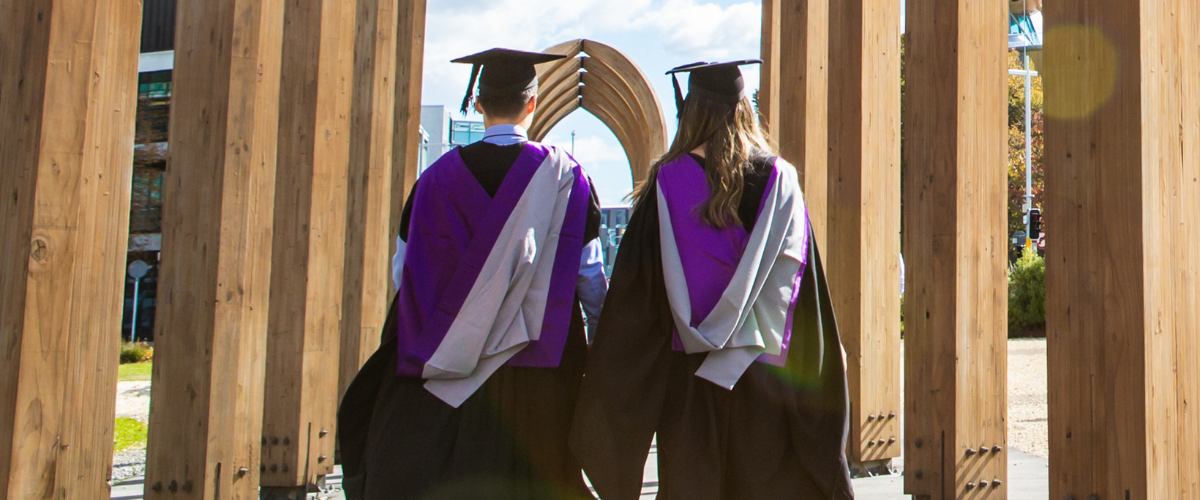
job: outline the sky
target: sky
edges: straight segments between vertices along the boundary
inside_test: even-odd
[[[452,59],[495,47],[539,51],[564,41],[586,38],[613,46],[634,61],[650,79],[668,122],[668,137],[673,137],[675,126],[671,79],[663,73],[672,67],[690,62],[758,58],[760,48],[762,2],[721,0],[429,0],[427,10],[422,103],[428,105],[444,105],[454,118],[463,119],[458,112],[469,78],[469,65],[448,63]],[[571,149],[571,134],[574,130],[574,155],[593,179],[604,206],[623,206],[632,184],[627,158],[612,132],[582,108],[559,123],[547,136],[545,142]],[[748,90],[758,89],[759,71],[758,66],[743,66]],[[465,119],[481,120],[474,112]]]
[[[457,119],[464,119],[458,112],[469,79],[470,65],[449,63],[451,59],[498,47],[538,52],[562,42],[582,38],[595,40],[620,50],[642,69],[654,87],[666,118],[669,140],[675,133],[675,110],[671,79],[663,73],[670,68],[692,62],[757,58],[760,53],[762,1],[712,0],[428,0],[427,11],[422,104],[442,106]],[[559,123],[546,137],[545,142],[571,149],[574,136],[574,155],[593,179],[604,206],[623,206],[632,187],[629,165],[622,148],[611,131],[584,109],[578,110]],[[759,67],[751,65],[742,67],[749,93],[759,87]],[[480,116],[471,112],[465,119],[480,120]],[[900,0],[903,30],[904,0]]]

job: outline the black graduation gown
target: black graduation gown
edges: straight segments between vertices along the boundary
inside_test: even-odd
[[[853,499],[845,450],[848,427],[848,389],[837,328],[817,247],[811,244],[794,321],[790,350],[785,368],[755,362],[730,392],[694,375],[707,354],[689,354],[671,350],[673,323],[663,277],[657,202],[653,197],[635,208],[620,246],[598,331],[589,354],[584,382],[571,434],[571,446],[603,500],[637,499],[642,482],[643,468],[653,436],[657,433],[659,499]],[[745,190],[750,204],[757,205],[764,188],[751,189],[749,182]],[[739,214],[757,214],[740,207]]]
[[[579,389],[587,349],[582,316],[577,297],[568,339],[559,368],[502,367],[460,407],[454,409],[424,389],[424,379],[396,376],[397,348],[396,344],[398,304],[394,298],[382,334],[382,345],[357,375],[345,394],[338,415],[338,431],[347,499],[563,499],[590,498],[577,463],[567,448],[567,438]],[[465,163],[489,194],[493,196],[522,148],[477,143],[460,149]],[[585,242],[598,236],[600,217],[599,202],[593,190]],[[406,236],[412,201],[410,194],[401,226],[401,234]]]

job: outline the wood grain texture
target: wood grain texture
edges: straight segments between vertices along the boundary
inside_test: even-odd
[[[169,161],[164,188],[163,246],[156,326],[156,361],[153,375],[154,403],[151,409],[145,498],[257,498],[258,491],[269,284],[270,279],[282,32],[284,5],[283,0],[180,0],[178,7]]]
[[[339,0],[289,1],[285,8],[281,78],[278,152],[275,185],[274,229],[263,422],[262,487],[284,487],[316,486],[319,477],[332,473],[338,392],[337,367],[340,363],[343,268],[345,259],[347,192],[356,4]]]
[[[1193,498],[1200,494],[1200,417],[1190,404],[1200,397],[1200,374],[1195,363],[1200,352],[1200,246],[1200,52],[1200,8],[1192,1],[1083,2],[1075,0],[1047,5],[1046,98],[1046,209],[1058,244],[1047,248],[1047,306],[1051,497],[1099,495],[1103,498],[1160,499]]]
[[[905,439],[905,493],[931,498],[1004,498],[1006,494],[1006,325],[1005,142],[1005,6],[989,0],[930,0],[910,3],[907,15],[909,46],[906,68],[907,98],[905,122],[907,165],[904,193],[904,244],[906,264]],[[987,488],[978,487],[980,479],[990,482]],[[1005,484],[996,488],[992,480],[999,479]]]
[[[394,119],[391,174],[391,192],[389,226],[389,241],[394,242],[398,236],[403,207],[410,189],[415,182],[419,171],[418,158],[421,138],[419,130],[420,126],[423,60],[425,36],[426,0],[398,0],[397,10],[398,22],[396,34]],[[391,293],[395,293],[393,283]]]
[[[653,162],[666,151],[667,143],[665,118],[656,95],[644,73],[625,55],[614,47],[590,40],[571,40],[548,48],[543,52],[568,55],[570,59],[539,65],[539,109],[530,128],[530,138],[539,142],[566,116],[582,107],[606,125],[622,145],[630,165],[633,180],[635,184],[645,179]]]
[[[391,270],[390,259],[395,240],[388,241],[392,192],[391,175],[392,140],[394,124],[397,0],[358,0],[354,59],[353,100],[351,113],[345,258],[343,289],[343,313],[339,373],[339,401],[360,368],[379,346],[381,329],[386,318]],[[408,196],[405,192],[394,196]]]
[[[828,66],[830,54],[829,26],[830,0],[767,0],[763,2],[764,9],[762,86],[759,97],[760,115],[765,121],[768,133],[777,145],[779,154],[797,167],[818,246],[823,255],[827,255],[828,157],[827,153],[829,105],[829,79]]]
[[[111,461],[113,416],[132,171],[138,37],[141,17],[140,3],[126,0],[64,0],[49,2],[0,0],[0,59],[6,62],[0,73],[0,154],[7,166],[0,182],[0,336],[0,431],[0,498],[106,498]]]
[[[856,0],[829,0],[829,109],[828,136],[828,211],[825,255],[833,302],[847,355],[851,406],[850,453],[855,460],[865,462],[899,457],[902,449],[900,421],[901,401],[900,297],[899,292],[900,214],[900,11],[897,3]]]

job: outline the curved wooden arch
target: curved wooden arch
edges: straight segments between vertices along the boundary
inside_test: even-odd
[[[657,97],[645,74],[625,55],[613,47],[590,40],[571,40],[548,48],[544,52],[571,56],[571,58],[539,66],[539,110],[529,130],[532,139],[540,141],[564,118],[579,108],[585,109],[608,127],[620,142],[629,161],[634,183],[645,181],[652,163],[666,151],[668,143],[665,118]]]

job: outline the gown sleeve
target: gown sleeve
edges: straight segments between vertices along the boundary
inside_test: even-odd
[[[658,421],[666,388],[666,355],[670,353],[671,316],[662,271],[656,199],[648,199],[635,208],[622,239],[596,337],[589,353],[585,375],[570,437],[572,450],[602,499],[637,499],[640,493],[644,466]]]

